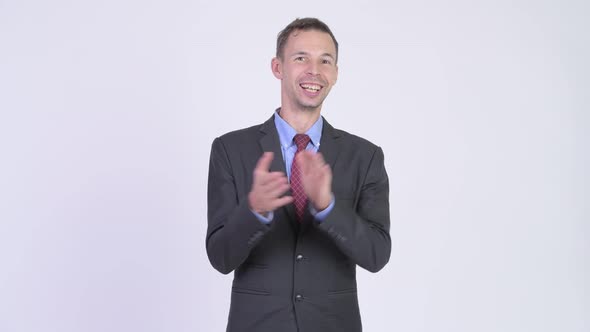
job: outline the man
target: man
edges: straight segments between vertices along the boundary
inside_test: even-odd
[[[382,149],[368,141],[332,127],[320,114],[323,102],[337,78],[338,44],[328,26],[313,17],[293,21],[278,35],[276,56],[271,63],[272,72],[281,82],[281,107],[263,124],[225,134],[213,141],[209,170],[207,252],[212,265],[223,274],[234,271],[230,310],[227,331],[252,332],[362,331],[356,289],[356,265],[376,273],[388,262],[390,254],[388,182]]]

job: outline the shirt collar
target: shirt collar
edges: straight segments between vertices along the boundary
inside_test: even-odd
[[[275,112],[274,122],[279,135],[280,143],[282,147],[287,148],[294,144],[293,139],[297,133],[295,129],[290,126],[279,114],[281,108],[278,108]],[[323,118],[320,116],[318,119],[310,128],[306,133],[310,138],[313,145],[317,148],[319,148],[320,144],[321,135],[323,127]]]

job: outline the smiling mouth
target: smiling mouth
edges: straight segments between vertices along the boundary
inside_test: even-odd
[[[322,86],[317,84],[306,83],[302,83],[301,85],[300,83],[300,87],[307,91],[315,93],[316,92],[320,91],[322,88]]]

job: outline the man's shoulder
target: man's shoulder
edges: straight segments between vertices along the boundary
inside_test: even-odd
[[[258,138],[260,136],[260,132],[261,124],[257,124],[249,127],[231,131],[224,134],[218,137],[218,139],[227,142],[241,142],[245,140]]]
[[[338,137],[341,143],[354,149],[361,149],[365,151],[373,151],[380,148],[379,146],[365,138],[341,129],[331,127],[332,132],[335,137]]]
[[[272,122],[273,117],[272,117],[264,122],[244,128],[231,131],[221,135],[214,140],[216,141],[220,141],[226,144],[236,144],[241,145],[251,143],[254,141],[258,141],[264,134],[269,132],[274,129],[274,125]]]

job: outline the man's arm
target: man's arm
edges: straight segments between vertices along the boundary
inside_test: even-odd
[[[207,253],[212,266],[222,273],[227,274],[239,266],[249,255],[252,250],[269,230],[271,226],[261,222],[253,211],[262,215],[272,211],[277,207],[290,203],[293,199],[289,196],[280,196],[289,188],[285,175],[279,172],[269,172],[268,169],[273,157],[271,153],[265,153],[260,159],[254,171],[252,189],[246,198],[238,199],[235,180],[226,148],[222,140],[218,138],[213,142],[210,160],[208,191],[208,226],[206,242]]]
[[[384,165],[384,158],[382,149],[377,147],[374,151],[361,186],[358,201],[353,209],[353,204],[336,198],[334,207],[324,220],[315,226],[331,237],[338,248],[355,263],[369,271],[376,272],[383,268],[389,259],[391,251],[391,239],[389,233],[390,222],[389,209],[389,190],[388,177]],[[309,170],[308,174],[314,174],[316,180],[307,182],[312,187],[322,182],[317,179],[323,179],[328,173],[330,181],[325,181],[322,185],[323,189],[319,188],[315,190],[310,188],[310,201],[314,191],[319,193],[326,192],[325,187],[328,182],[331,190],[331,172],[327,173],[324,165],[315,167],[315,172]],[[308,166],[312,164],[309,159],[304,161]],[[319,204],[323,204],[324,200],[318,199]],[[342,181],[347,179],[335,179],[335,181]]]

